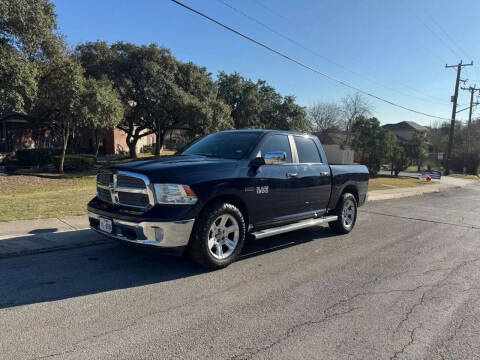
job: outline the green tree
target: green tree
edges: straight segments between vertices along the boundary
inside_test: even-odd
[[[391,143],[392,139],[387,130],[380,126],[380,121],[376,118],[367,118],[360,116],[355,121],[352,127],[352,146],[354,150],[360,153],[361,163],[368,167],[370,174],[376,176],[384,159],[388,158],[388,154],[391,153]]]
[[[85,112],[82,108],[82,97],[84,90],[84,85],[85,79],[83,75],[83,70],[80,64],[71,58],[66,57],[50,63],[44,67],[39,80],[39,89],[36,109],[38,118],[50,128],[54,135],[58,136],[61,140],[63,144],[59,172],[63,173],[63,166],[69,138],[74,131],[82,122],[82,116]]]
[[[307,118],[307,114],[305,108],[300,106],[295,103],[295,96],[285,96],[280,104],[276,105],[278,108],[278,116],[275,121],[265,127],[276,129],[286,130],[293,131],[306,132],[310,131],[311,127],[309,122]]]
[[[425,134],[419,132],[415,132],[413,136],[406,145],[406,149],[408,157],[416,163],[419,171],[420,171],[423,164],[425,160],[427,152],[427,145],[426,138]]]
[[[159,150],[163,143],[164,134],[170,129],[177,129],[181,128],[189,130],[194,135],[205,135],[210,132],[233,128],[233,122],[230,116],[230,109],[224,101],[218,98],[218,88],[216,83],[212,79],[205,67],[200,67],[191,62],[185,63],[179,62],[177,68],[175,75],[175,82],[178,87],[177,93],[180,103],[176,104],[176,111],[172,111],[170,117],[170,121],[163,125],[162,136],[157,142],[156,153],[159,154]]]
[[[170,51],[153,44],[149,46],[138,46],[130,43],[118,42],[109,47],[105,42],[95,42],[77,46],[76,55],[86,70],[87,75],[92,76],[98,79],[105,76],[112,80],[125,108],[124,117],[118,127],[127,134],[126,142],[132,158],[136,158],[136,145],[141,138],[154,133],[160,122],[165,120],[166,108],[170,107],[172,101],[168,102],[168,97],[170,93],[170,100],[178,100],[178,89],[175,85],[174,78],[177,64]]]
[[[217,80],[219,96],[224,102],[230,106],[234,127],[236,129],[264,127],[260,125],[260,118],[261,106],[258,85],[244,78],[237,73],[227,74],[223,71],[218,74]]]
[[[390,145],[390,151],[391,173],[398,177],[400,172],[405,170],[409,167],[411,163],[411,159],[409,158],[405,143],[398,141],[396,137],[393,133],[389,132],[393,137],[393,139],[389,141]]]
[[[113,86],[112,82],[106,78],[98,80],[89,77],[85,82],[83,92],[80,99],[81,117],[84,126],[94,131],[96,148],[95,151],[95,156],[98,157],[99,145],[100,145],[99,136],[100,131],[114,128],[122,121],[124,113],[124,109],[118,95]]]
[[[219,90],[219,96],[224,102],[230,106],[235,129],[250,128],[267,128],[287,130],[307,131],[309,127],[305,109],[297,104],[293,96],[283,96],[276,92],[274,88],[269,85],[263,80],[258,80],[256,83],[239,75],[238,73],[228,74],[224,72],[220,72],[218,76],[217,82]]]
[[[59,52],[58,48],[63,45],[61,39],[56,32],[56,17],[53,4],[47,0],[0,0],[0,117],[7,116],[14,112],[24,114],[30,111],[34,103],[37,91],[38,62],[49,58]]]
[[[150,134],[156,134],[156,154],[159,154],[167,131],[177,129],[187,129],[195,133],[205,133],[213,129],[231,127],[228,107],[217,96],[218,89],[206,69],[199,67],[192,63],[180,63],[172,56],[169,50],[153,44],[148,46],[137,46],[133,44],[120,42],[109,47],[105,42],[80,44],[76,50],[76,55],[86,69],[87,75],[98,78],[105,76],[112,80],[126,109],[123,120],[117,127],[127,133],[127,142],[131,157],[136,158],[135,148],[139,139]]]

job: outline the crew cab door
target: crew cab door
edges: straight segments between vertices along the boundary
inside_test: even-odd
[[[311,136],[293,135],[295,147],[294,154],[298,163],[298,172],[297,176],[301,190],[299,194],[306,212],[308,210],[314,211],[320,214],[325,212],[329,202],[332,183],[330,169],[325,159],[323,159],[320,151],[314,139]]]
[[[268,134],[261,142],[255,153],[259,157],[263,156],[267,153],[282,152],[286,153],[286,162],[282,164],[262,165],[252,171],[248,186],[245,189],[248,203],[251,210],[251,216],[256,226],[268,225],[287,220],[289,216],[295,214],[298,210],[300,204],[298,183],[297,176],[298,172],[297,165],[293,161],[292,151],[289,139],[287,135],[279,134]]]

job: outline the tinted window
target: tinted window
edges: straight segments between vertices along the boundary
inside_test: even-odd
[[[292,160],[292,156],[289,142],[287,136],[283,135],[274,135],[266,138],[262,145],[260,150],[261,154],[259,155],[264,156],[268,152],[276,152],[280,151],[286,153],[286,162],[291,164]]]
[[[221,132],[219,133],[211,134],[201,139],[186,147],[181,153],[183,155],[200,155],[214,157],[233,159],[240,159],[249,154],[261,133],[259,132]]]
[[[316,146],[313,140],[305,137],[296,136],[294,137],[300,163],[321,163],[320,155]]]

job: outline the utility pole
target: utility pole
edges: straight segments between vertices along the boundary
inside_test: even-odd
[[[475,91],[476,91],[480,90],[480,88],[476,88],[475,85],[467,88],[462,87],[461,89],[470,91],[470,102],[469,113],[467,130],[466,143],[466,152],[468,155],[470,148],[470,132],[471,128],[472,114],[473,106],[480,104],[477,102],[473,102],[474,95]]]
[[[465,82],[465,80],[461,80],[460,77],[462,67],[466,66],[470,66],[474,65],[472,60],[470,64],[463,64],[461,60],[457,65],[450,65],[446,64],[445,67],[448,68],[457,67],[457,74],[456,79],[455,90],[454,95],[450,98],[453,103],[451,122],[449,134],[449,140],[448,144],[446,161],[445,168],[445,175],[450,175],[450,160],[453,143],[454,132],[455,124],[457,102],[458,98],[459,82],[461,81]]]

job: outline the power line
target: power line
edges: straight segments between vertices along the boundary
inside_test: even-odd
[[[440,36],[439,36],[435,30],[419,17],[415,11],[413,11],[411,7],[407,6],[407,7],[412,15],[428,30],[452,53],[455,57],[462,58],[461,54],[458,52],[451,46]],[[432,16],[433,15],[428,14],[428,15],[432,22],[444,35],[458,50],[472,60],[473,58],[453,39],[448,33]],[[475,72],[475,77],[478,82],[479,81],[478,72],[474,70]],[[471,77],[469,72],[466,71],[467,76]],[[452,68],[453,72],[456,70]]]
[[[433,34],[435,38],[436,38],[446,47],[450,50],[455,57],[460,58],[461,58],[461,55],[454,50],[449,44],[445,42],[443,38],[438,35],[430,26],[426,24],[426,22],[422,20],[423,19],[419,17],[417,13],[412,10],[408,5],[407,7],[412,15],[428,30]]]
[[[461,45],[456,41],[454,39],[434,18],[430,13],[429,16],[432,22],[450,41],[454,46],[468,58],[473,59]],[[474,68],[474,72],[476,80],[480,82],[479,79],[478,74],[478,70],[477,72]],[[466,71],[468,77],[469,76],[470,78],[470,75],[468,71]]]
[[[273,14],[280,18],[288,23],[289,23],[289,20],[281,14],[272,9],[265,5],[261,2],[257,0],[250,0],[256,3],[258,5],[262,7]]]
[[[396,83],[416,93],[433,100],[422,100],[443,105],[450,105],[446,103],[445,104],[444,100],[422,92],[416,89],[409,85],[397,80]],[[412,95],[404,93],[398,90],[389,87],[365,75],[360,74],[352,71],[348,69],[344,69],[358,76],[362,77],[371,82],[388,89],[412,97]],[[266,9],[274,14],[279,17],[290,25],[298,27],[298,26],[290,21],[279,13],[264,5],[260,1],[254,0],[250,0]],[[440,59],[440,63],[444,64],[448,62],[448,61],[439,56],[431,51],[430,50],[430,54],[434,55],[436,58]],[[340,66],[322,55],[317,55],[338,66]],[[358,60],[346,54],[343,55],[353,60],[356,61]],[[250,19],[256,22],[263,26],[267,27],[267,25],[261,24],[258,20]],[[421,48],[428,53],[426,46]],[[313,50],[306,49],[311,52]],[[234,7],[227,5],[228,6],[232,8]],[[245,15],[246,16],[252,18],[249,16]],[[281,36],[283,35],[277,34]],[[237,11],[236,9],[233,10]]]
[[[344,66],[313,50],[295,40],[281,33],[276,30],[239,9],[222,0],[217,0],[217,1],[252,21],[266,29],[271,32],[288,41],[305,50],[316,56],[321,58],[330,63],[348,72],[364,79],[372,83],[394,92],[396,92],[405,96],[416,99],[422,101],[448,106],[450,105],[444,102],[440,102],[436,100],[430,100],[426,98],[420,97],[410,94],[404,92],[388,86],[368,76],[349,69]],[[416,90],[410,87],[413,91],[417,91]]]
[[[293,58],[283,53],[272,48],[267,45],[248,36],[222,23],[199,11],[188,6],[177,0],[170,0],[173,2],[183,7],[188,10],[193,12],[222,27],[276,54],[296,64],[328,79],[338,83],[348,88],[352,89],[365,95],[386,103],[395,107],[414,113],[428,117],[443,120],[452,120],[450,119],[426,113],[413,109],[404,106],[378,96],[355,86],[349,84],[332,76],[320,71]]]

